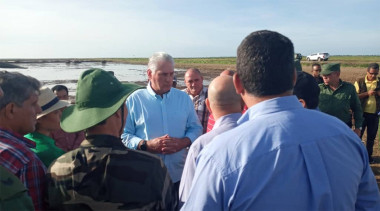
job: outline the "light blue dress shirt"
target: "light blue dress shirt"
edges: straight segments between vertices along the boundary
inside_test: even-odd
[[[172,87],[169,92],[164,94],[162,98],[153,91],[149,83],[146,89],[141,89],[136,91],[129,96],[126,101],[126,105],[128,110],[128,114],[124,131],[121,137],[124,145],[131,149],[136,149],[141,140],[149,140],[166,135],[167,134],[172,137],[179,138],[187,137],[193,142],[196,138],[202,134],[202,127],[195,112],[191,99],[186,93]],[[175,153],[166,155],[160,154],[156,154],[162,159],[166,166],[173,182],[177,182],[180,180],[188,149],[185,148]]]
[[[215,123],[213,129],[209,132],[200,136],[196,140],[191,146],[189,150],[181,179],[179,190],[179,194],[180,204],[183,204],[186,200],[191,187],[196,167],[196,159],[200,152],[206,145],[212,141],[214,137],[231,129],[237,127],[237,120],[241,117],[242,113],[233,113],[220,117]]]
[[[198,157],[196,170],[189,196],[181,210],[346,210],[380,210],[380,198],[377,183],[368,162],[368,156],[365,148],[358,136],[339,119],[320,112],[303,108],[294,95],[267,100],[259,103],[250,108],[238,121],[239,126],[216,137],[203,149]]]

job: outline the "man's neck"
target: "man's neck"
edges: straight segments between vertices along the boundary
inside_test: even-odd
[[[22,133],[21,133],[16,129],[17,128],[6,124],[2,124],[1,125],[1,121],[2,123],[3,121],[0,117],[0,126],[1,129],[8,131],[12,133],[18,134],[24,136],[22,135],[27,135]],[[6,122],[5,120],[4,123],[6,123]]]
[[[372,81],[371,82],[376,80],[376,78],[372,79],[373,80],[368,79],[368,76],[366,76],[366,80],[368,81]]]
[[[247,93],[241,96],[243,100],[247,106],[249,108],[261,102],[275,98],[279,97],[290,96],[292,95],[292,91],[287,91],[281,94],[276,95],[260,96],[260,97],[252,95]]]
[[[333,90],[335,91],[339,86],[340,84],[340,80],[336,83],[329,84],[329,87]]]
[[[203,89],[203,88],[196,94],[190,94],[192,93],[188,90],[190,89],[187,89],[187,93],[189,93],[193,98],[200,95]]]
[[[149,85],[155,94],[160,95],[163,99],[163,95],[168,92],[170,91],[170,89],[166,92],[162,92],[158,90],[156,90],[152,87],[150,83],[149,84]]]

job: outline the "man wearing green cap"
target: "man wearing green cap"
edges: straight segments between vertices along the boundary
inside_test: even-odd
[[[351,128],[352,126],[352,119],[350,110],[353,112],[355,124],[354,132],[359,136],[360,136],[363,119],[363,114],[360,102],[354,86],[350,83],[340,80],[340,63],[331,63],[322,65],[322,70],[321,74],[324,82],[325,83],[319,84],[320,89],[319,102],[319,108],[321,111],[336,117],[343,121]]]
[[[127,97],[134,91],[140,87],[133,84],[122,84],[112,75],[102,69],[91,69],[83,72],[77,84],[76,104],[64,110],[62,114],[61,125],[62,129],[67,132],[74,132],[86,130],[86,139],[81,143],[80,147],[63,155],[52,163],[48,171],[48,201],[51,208],[65,208],[71,210],[79,209],[104,210],[133,209],[140,210],[172,210],[177,202],[172,193],[172,183],[164,163],[157,157],[147,153],[126,149],[120,140],[120,136],[123,130],[128,111],[124,103]]]

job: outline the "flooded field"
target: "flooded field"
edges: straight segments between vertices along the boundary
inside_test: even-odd
[[[12,72],[19,72],[23,74],[31,76],[41,81],[42,84],[49,87],[53,87],[54,85],[61,84],[66,86],[69,88],[70,96],[75,96],[76,88],[76,83],[82,72],[88,69],[93,68],[99,68],[103,69],[107,71],[113,71],[115,75],[120,81],[125,82],[130,82],[145,85],[147,81],[146,71],[147,69],[147,65],[141,65],[129,64],[113,62],[108,62],[105,64],[98,62],[82,62],[77,64],[60,62],[61,63],[23,63],[18,65],[26,69],[0,68],[0,70],[6,70]],[[183,73],[187,70],[183,69],[175,69],[176,74],[183,76]],[[179,77],[178,83],[180,87],[184,86],[183,78]],[[205,81],[205,84],[209,84],[209,81]]]

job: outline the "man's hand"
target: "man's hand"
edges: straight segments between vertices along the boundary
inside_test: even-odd
[[[183,138],[179,138],[169,137],[169,139],[167,139],[163,140],[163,143],[162,154],[171,154],[179,151],[186,147],[190,146],[191,142],[189,138],[185,137]]]
[[[361,130],[359,128],[355,128],[354,131],[360,138],[361,132]]]
[[[167,135],[159,137],[147,141],[147,151],[153,153],[162,153],[162,149],[164,146],[164,141],[171,138]]]
[[[376,91],[372,90],[370,90],[369,92],[368,90],[368,95],[371,96],[372,96],[376,95]]]

